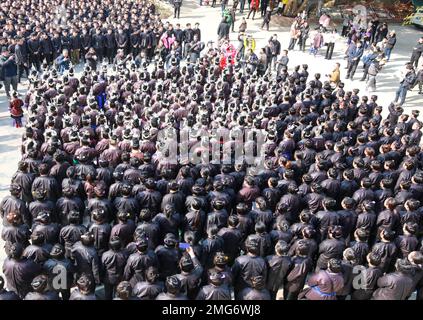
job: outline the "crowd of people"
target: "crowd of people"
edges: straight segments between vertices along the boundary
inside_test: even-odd
[[[272,300],[276,299],[341,300],[388,300],[423,299],[423,249],[422,234],[423,160],[421,146],[422,126],[417,109],[406,115],[400,103],[380,106],[376,95],[365,96],[358,89],[346,88],[339,76],[309,75],[308,64],[289,66],[288,50],[283,50],[275,34],[261,53],[271,59],[254,61],[255,41],[251,36],[240,34],[238,51],[227,39],[202,46],[198,25],[191,35],[199,44],[196,50],[175,39],[188,32],[177,25],[162,24],[153,7],[142,1],[70,2],[69,20],[78,15],[84,17],[82,24],[103,26],[113,14],[119,14],[123,29],[133,18],[132,12],[144,17],[146,31],[159,33],[159,43],[168,44],[166,54],[156,51],[156,59],[152,62],[150,48],[145,48],[134,57],[126,46],[112,59],[112,69],[89,58],[80,77],[76,76],[72,65],[60,70],[48,64],[29,74],[29,90],[23,99],[13,93],[12,103],[28,113],[21,148],[22,157],[11,180],[10,193],[0,203],[6,258],[0,283],[0,300],[93,300],[97,299],[140,300]],[[48,25],[44,10],[36,11],[43,16],[20,15],[15,9],[20,3],[5,2],[9,22],[0,26],[11,33],[20,20],[36,29]],[[99,10],[104,2],[117,11]],[[89,8],[97,10],[96,21]],[[179,57],[189,62],[181,66]],[[31,9],[31,0],[23,6]]]

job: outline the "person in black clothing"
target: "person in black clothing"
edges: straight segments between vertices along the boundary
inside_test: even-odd
[[[45,61],[48,65],[51,65],[53,61],[53,48],[52,43],[50,38],[47,34],[43,34],[41,35],[40,44],[40,53],[41,53],[40,57],[41,61]]]
[[[53,53],[53,59],[55,60],[62,52],[62,41],[61,36],[59,32],[54,32],[53,36],[51,40],[52,41]]]
[[[115,37],[116,41],[117,49],[121,49],[124,53],[126,57],[127,54],[128,36],[122,28],[120,28],[117,33]]]
[[[41,55],[41,49],[39,37],[38,37],[36,33],[32,34],[30,39],[27,44],[28,45],[29,59],[29,67],[30,69],[32,65],[36,70],[40,70],[41,60],[40,61]]]
[[[105,40],[106,54],[108,61],[110,64],[113,63],[113,60],[116,53],[116,39],[112,29],[110,27],[107,31],[107,33],[105,36]]]
[[[84,64],[86,61],[85,56],[91,46],[91,42],[92,42],[91,36],[88,31],[88,30],[84,28],[82,31],[81,38],[81,51],[80,53],[83,58]]]
[[[102,33],[101,29],[97,29],[96,28],[95,33],[92,38],[92,47],[94,48],[96,57],[97,57],[97,62],[101,63],[103,60],[103,55],[105,47],[105,38],[103,34]]]
[[[138,30],[131,32],[129,39],[130,47],[130,51],[134,59],[139,55],[140,51],[140,31]]]
[[[70,53],[71,47],[71,38],[67,29],[66,28],[63,32],[61,39],[61,48],[62,50],[67,49]]]
[[[70,56],[72,64],[75,65],[79,64],[80,58],[81,41],[80,36],[77,30],[73,30],[72,33],[72,35],[70,37]]]
[[[18,82],[20,82],[22,77],[25,71],[27,79],[29,76],[29,68],[28,51],[27,46],[24,39],[22,37],[18,37],[20,38],[17,38],[17,42],[14,50],[16,58],[16,63],[18,67]]]

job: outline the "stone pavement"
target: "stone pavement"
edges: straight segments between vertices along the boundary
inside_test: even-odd
[[[379,97],[378,103],[386,107],[394,99],[399,80],[397,74],[401,68],[409,59],[413,47],[417,40],[423,33],[414,27],[406,27],[395,25],[389,29],[396,29],[398,40],[391,57],[391,61],[386,65],[378,77],[378,89],[376,93]],[[23,129],[17,129],[12,126],[12,120],[9,116],[8,103],[3,88],[0,92],[0,199],[8,194],[8,189],[11,177],[16,170],[20,155],[20,142]],[[179,22],[184,29],[186,22],[194,23],[199,21],[203,41],[207,43],[210,39],[217,42],[217,31],[221,16],[220,4],[214,8],[198,5],[199,1],[183,0],[180,19],[167,19],[173,23]],[[347,43],[342,39],[335,46],[333,60],[324,60],[325,49],[322,48],[317,57],[309,56],[308,51],[304,53],[296,50],[289,53],[289,67],[305,63],[309,64],[309,71],[312,76],[318,72],[322,74],[322,78],[331,71],[336,62],[341,62],[341,77],[344,81],[346,61],[342,59]],[[276,33],[283,49],[288,48],[289,38],[289,27],[281,27],[271,22],[269,31],[260,30],[262,20],[258,13],[255,20],[247,19],[247,32],[253,35],[257,42],[256,51],[265,46],[271,35]],[[423,96],[417,94],[417,88],[409,92],[405,106],[405,113],[410,113],[412,109],[423,109]],[[365,82],[346,80],[345,83],[348,91],[358,87],[362,94],[365,90]],[[3,245],[0,240],[0,266],[2,266],[4,257]],[[237,12],[235,26],[237,32],[242,16]],[[231,33],[230,38],[237,48],[237,33]],[[359,67],[355,76],[356,79],[360,79],[362,73]],[[19,93],[24,94],[26,87],[22,84],[19,88]],[[248,14],[247,4],[244,16]],[[388,114],[385,109],[384,115]]]

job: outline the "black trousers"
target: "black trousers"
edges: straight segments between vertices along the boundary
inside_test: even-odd
[[[297,41],[297,39],[293,38],[291,38],[290,41],[289,45],[288,50],[293,50]]]
[[[251,14],[252,13],[253,13],[252,20],[254,20],[255,15],[257,11],[255,8],[251,8],[247,16],[247,18],[248,20]]]
[[[174,10],[174,18],[176,18],[176,16],[179,20],[180,14],[180,7],[175,7]]]
[[[362,79],[360,79],[364,81],[367,77],[370,65],[371,64],[366,64],[364,67]]]
[[[135,59],[135,58],[140,52],[140,48],[138,47],[131,47],[131,52],[134,59]]]
[[[265,25],[268,32],[269,28],[270,21],[266,21],[264,20],[262,24],[261,28],[264,28]]]
[[[53,64],[53,53],[44,53],[42,56],[41,60],[44,60],[44,58],[49,66]]]
[[[245,0],[241,0],[240,3],[240,11],[238,12],[243,13],[245,5]]]
[[[40,55],[36,54],[30,54],[29,57],[29,66],[30,68],[33,64],[35,68],[35,69],[39,71],[40,69]]]
[[[412,65],[416,68],[418,67],[418,62],[420,58],[420,56],[418,55],[412,55],[411,60],[412,61],[410,61]]]
[[[299,44],[300,50],[304,52],[305,50],[305,49],[307,38],[300,38],[299,40]]]
[[[95,48],[95,50],[97,58],[97,63],[101,63],[103,61],[104,55],[104,49],[106,48],[101,47],[103,48]]]
[[[104,283],[104,288],[105,300],[113,300],[113,299],[115,292],[116,287],[117,286],[106,283]]]
[[[350,77],[352,79],[356,71],[357,67],[359,63],[359,60],[354,60],[356,61],[351,61],[347,72],[347,77]]]
[[[261,6],[261,16],[263,17],[265,14],[267,9],[267,5],[265,6]]]
[[[110,64],[114,63],[113,62],[113,61],[115,54],[115,48],[106,48],[106,53],[109,65]]]
[[[20,82],[24,72],[24,70],[26,74],[26,78],[30,77],[29,76],[29,70],[28,66],[26,66],[23,64],[18,64],[18,82]]]
[[[333,43],[328,43],[327,48],[326,55],[325,59],[329,59],[328,60],[332,59],[332,57],[334,49],[335,44]]]

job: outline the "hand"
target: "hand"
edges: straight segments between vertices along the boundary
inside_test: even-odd
[[[190,256],[191,258],[195,257],[195,254],[193,249],[190,245],[186,250],[186,251]]]

